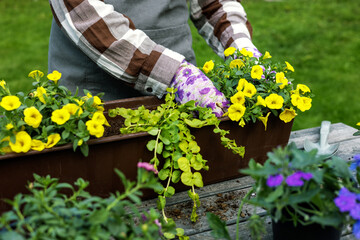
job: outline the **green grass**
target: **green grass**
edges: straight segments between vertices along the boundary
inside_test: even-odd
[[[253,41],[262,53],[266,50],[270,52],[275,60],[291,62],[295,69],[295,78],[297,82],[307,84],[314,92],[313,106],[310,111],[299,114],[294,123],[293,130],[319,126],[322,120],[328,120],[334,123],[341,122],[353,126],[360,121],[360,83],[358,73],[360,58],[360,9],[356,0],[285,0],[278,2],[273,2],[261,0],[243,0],[243,4],[254,29],[253,36]],[[30,88],[30,81],[27,77],[28,72],[37,69],[47,72],[47,59],[48,43],[51,21],[51,12],[47,0],[0,0],[0,30],[1,34],[0,43],[0,80],[5,78],[13,92],[24,91]],[[212,59],[219,60],[198,34],[193,27],[194,47],[196,53],[198,66],[202,66],[204,62]]]

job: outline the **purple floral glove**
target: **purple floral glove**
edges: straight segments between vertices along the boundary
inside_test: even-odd
[[[200,106],[205,107],[210,107],[213,111],[213,112],[217,117],[221,117],[224,113],[222,108],[227,108],[229,103],[225,97],[221,92],[217,90],[210,79],[200,70],[192,64],[184,60],[181,64],[174,77],[169,87],[177,88],[178,90],[176,94],[175,100],[180,103],[185,103],[191,100],[195,100]]]

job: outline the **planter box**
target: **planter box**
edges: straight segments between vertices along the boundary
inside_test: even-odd
[[[46,149],[42,152],[32,151],[25,154],[19,154],[13,153],[0,156],[0,199],[13,198],[18,192],[27,193],[25,185],[33,179],[33,172],[43,176],[48,174],[59,179],[63,182],[73,183],[76,179],[80,177],[90,181],[89,192],[97,196],[107,197],[109,193],[118,190],[122,190],[121,182],[114,172],[114,168],[120,169],[129,178],[135,180],[137,171],[137,162],[141,159],[148,162],[152,157],[152,153],[146,149],[146,143],[154,137],[144,133],[140,133],[124,135],[119,135],[119,127],[122,120],[121,117],[108,118],[109,122],[112,127],[106,130],[105,136],[99,139],[92,139],[88,142],[89,146],[89,157],[84,157],[80,151],[73,152],[72,144]],[[248,124],[243,128],[226,118],[222,118],[220,128],[230,130],[229,139],[236,139],[237,144],[245,146],[245,158],[234,155],[231,151],[224,148],[221,144],[219,135],[213,133],[213,127],[209,126],[199,129],[193,129],[193,133],[200,147],[204,159],[208,160],[209,171],[202,172],[204,185],[235,178],[240,176],[239,169],[247,167],[248,161],[252,158],[262,163],[266,160],[266,153],[279,145],[287,145],[293,122],[286,124],[274,117],[269,117],[268,128],[266,132],[262,123]],[[133,108],[144,105],[151,110],[163,102],[154,97],[141,97],[107,102],[104,109],[120,107]],[[154,192],[144,192],[144,199],[156,197]],[[0,213],[8,209],[8,205],[0,201]],[[178,185],[175,189],[188,190],[188,186]]]

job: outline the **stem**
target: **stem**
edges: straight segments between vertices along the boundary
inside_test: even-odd
[[[157,149],[160,135],[161,133],[161,129],[159,129],[156,140],[154,151],[154,158],[156,158],[157,153]],[[154,167],[157,171],[157,166],[155,162]]]
[[[141,188],[142,188],[142,185],[138,185],[136,186],[132,189],[131,190],[131,191],[126,190],[125,193],[124,193],[117,198],[111,203],[107,206],[106,211],[110,211],[113,207],[115,207],[117,203],[130,195],[134,192],[135,192]]]
[[[254,189],[250,189],[252,190],[250,191],[246,194],[242,200],[240,205],[239,208],[237,216],[236,225],[236,240],[239,240],[239,222],[240,216],[242,209],[243,206],[246,200],[246,198],[248,198],[254,191]]]

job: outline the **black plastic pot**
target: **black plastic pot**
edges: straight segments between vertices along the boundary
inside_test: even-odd
[[[337,229],[333,227],[329,226],[324,227],[319,224],[311,224],[306,226],[299,224],[295,227],[292,221],[281,222],[281,221],[276,222],[272,221],[273,239],[276,240],[340,240],[341,234],[341,229]]]

